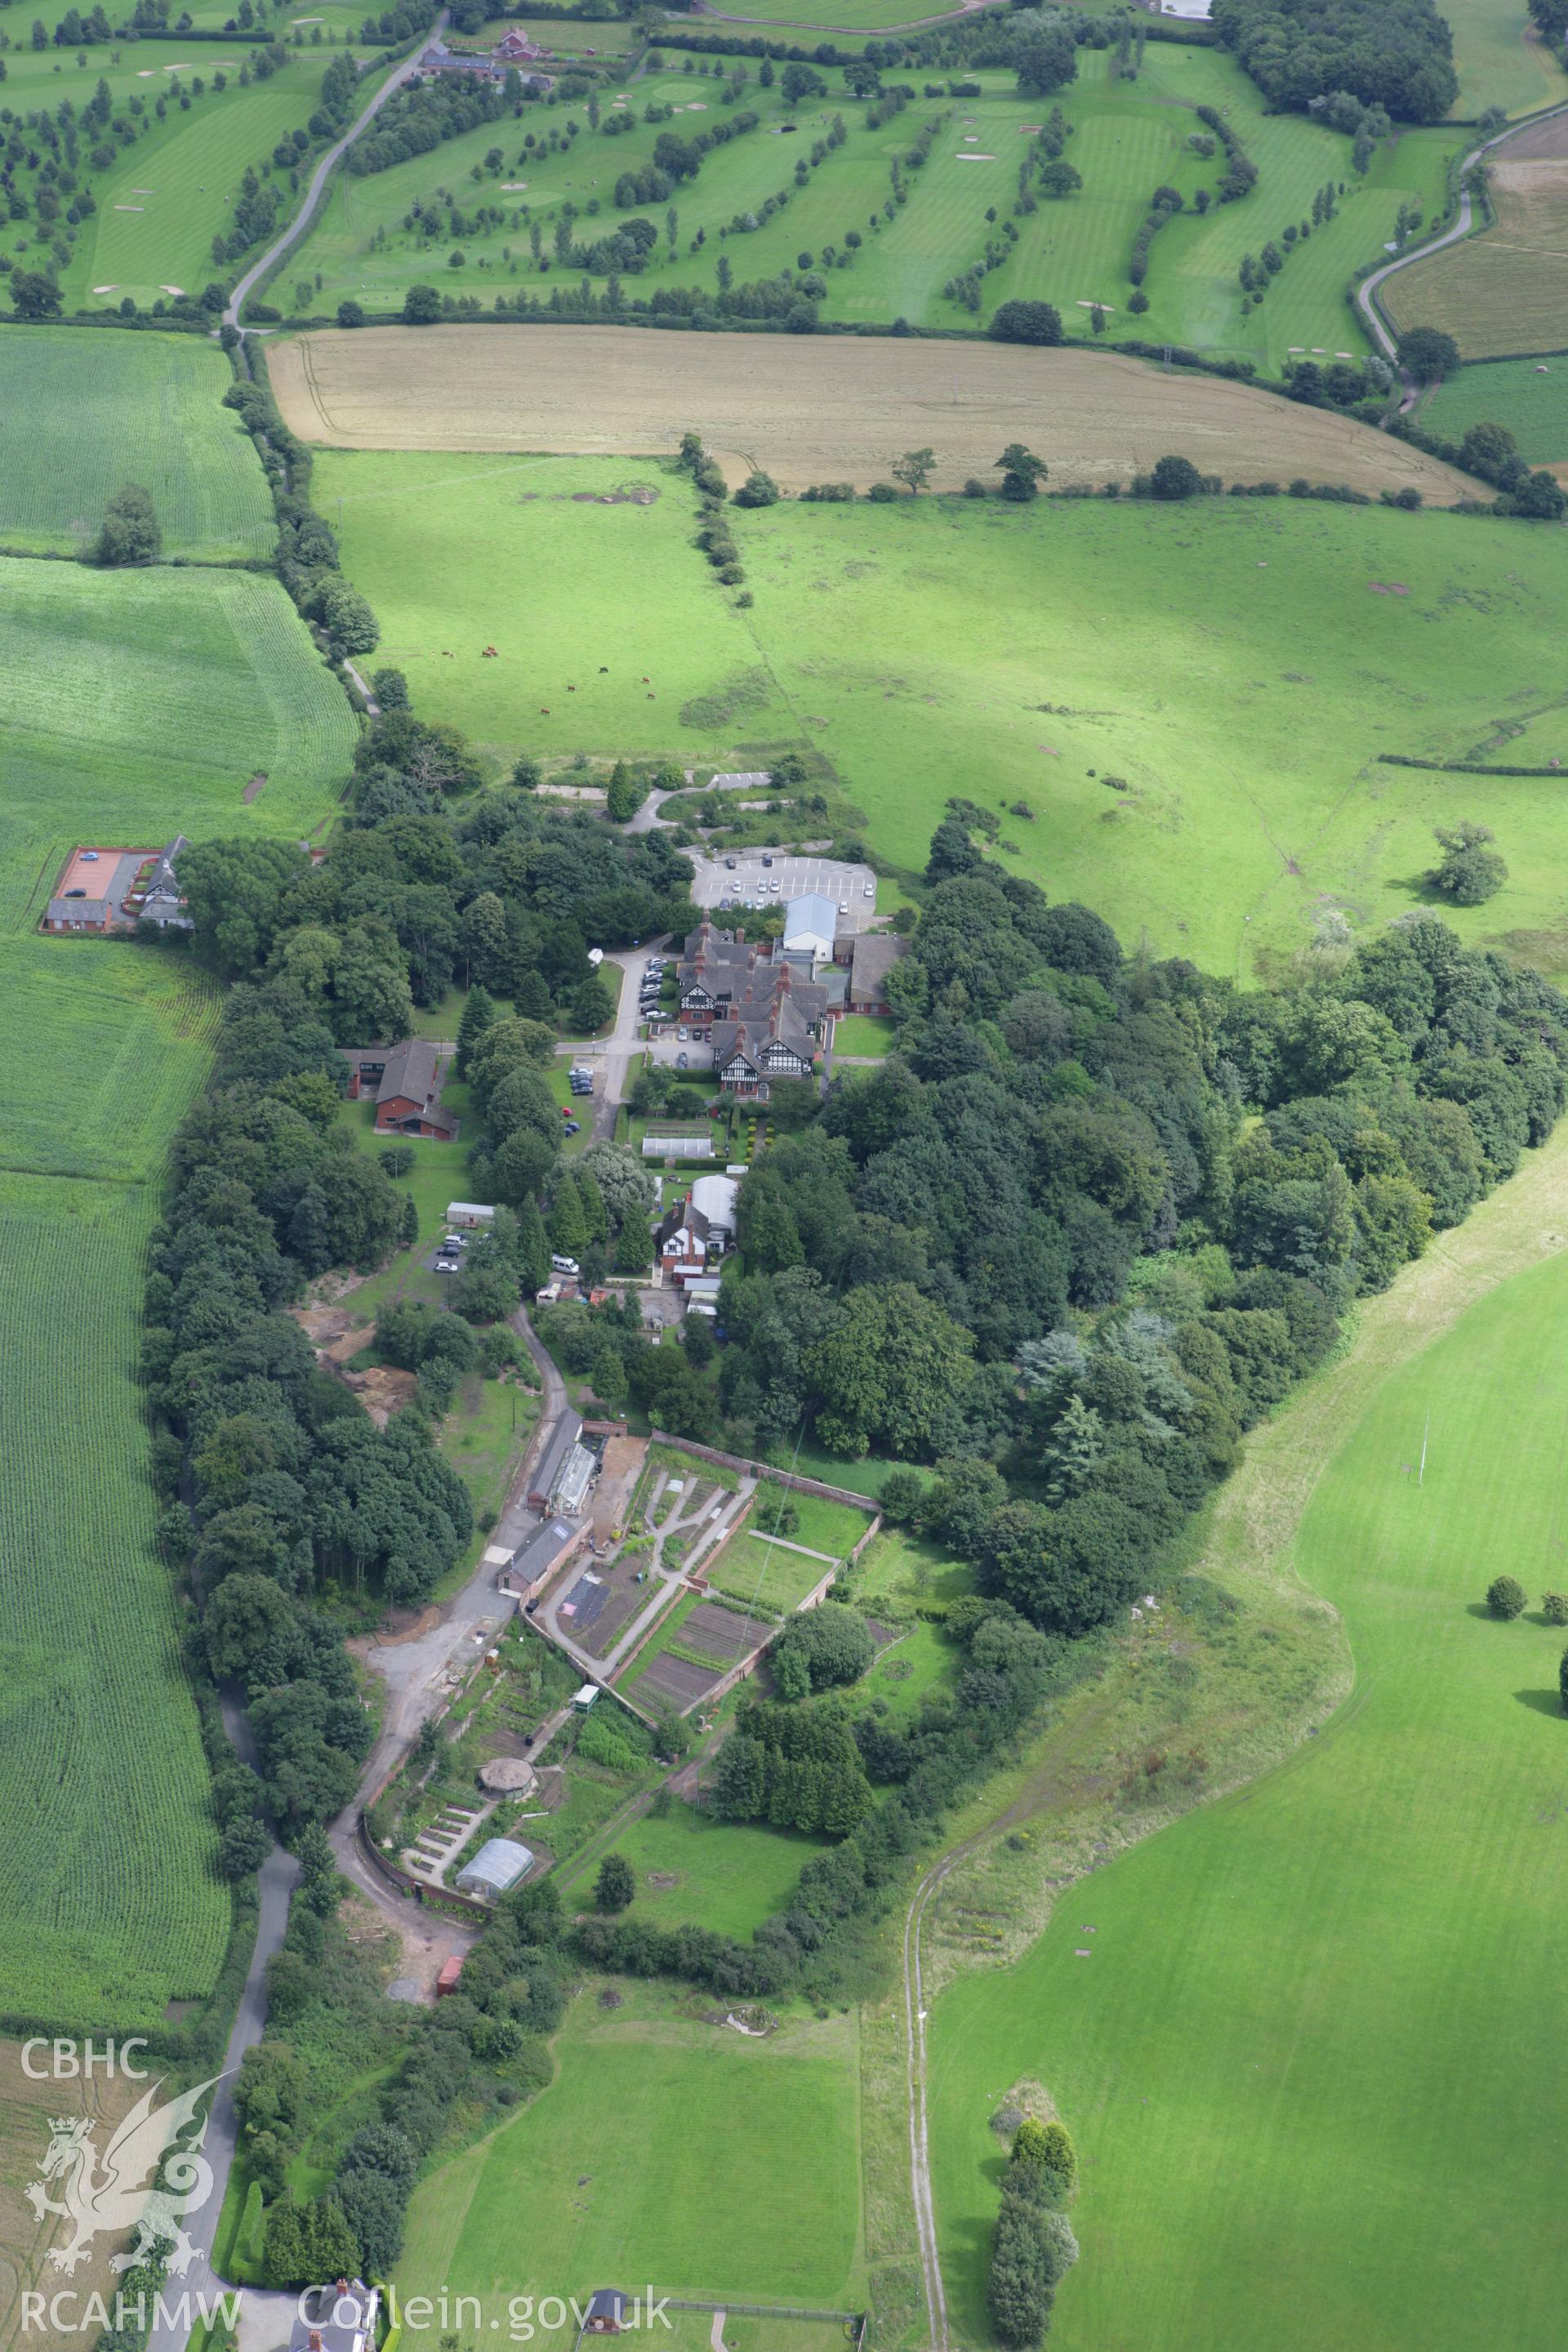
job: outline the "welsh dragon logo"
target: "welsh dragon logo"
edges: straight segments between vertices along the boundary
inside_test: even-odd
[[[88,2257],[96,2236],[138,2233],[131,2249],[112,2258],[111,2268],[122,2273],[167,2245],[169,2272],[181,2276],[200,2252],[183,2227],[184,2217],[205,2203],[214,2185],[213,2168],[200,2151],[207,2129],[205,2116],[189,2142],[176,2146],[179,2135],[194,2122],[201,2102],[218,2078],[215,2077],[158,2108],[153,2105],[161,2083],[153,2084],[114,2132],[100,2158],[93,2117],[50,2117],[50,2143],[26,2197],[39,2221],[47,2214],[63,2215],[73,2226],[68,2242],[48,2252],[54,2268],[70,2273]],[[63,2198],[48,2198],[43,2183],[62,2182]]]

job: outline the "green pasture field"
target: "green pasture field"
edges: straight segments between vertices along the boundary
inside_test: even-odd
[[[348,763],[354,727],[347,706],[276,581],[238,572],[94,572],[70,563],[0,560],[0,748],[6,786],[0,832],[0,992],[25,1049],[13,1073],[0,1202],[0,1287],[7,1338],[0,1370],[0,1406],[8,1433],[0,1484],[0,1542],[11,1565],[6,1643],[0,1654],[0,1806],[10,1827],[9,1864],[0,1885],[0,1978],[7,2011],[79,2026],[150,2027],[170,2000],[208,1991],[226,1945],[230,1905],[211,1867],[216,1843],[194,1710],[181,1674],[168,1570],[154,1553],[143,1404],[134,1377],[143,1260],[169,1138],[207,1069],[217,999],[179,954],[104,940],[41,938],[35,928],[73,844],[161,846],[176,833],[272,830],[295,838],[321,822]],[[247,809],[243,786],[265,768],[269,784]],[[21,358],[27,345],[11,334],[0,348]]]
[[[7,330],[0,350],[8,396],[0,410],[0,543],[32,551],[73,551],[88,544],[100,524],[106,498],[130,479],[151,491],[163,530],[165,554],[216,559],[265,556],[275,540],[270,498],[251,442],[235,415],[219,404],[233,377],[226,358],[204,340],[173,335],[83,332],[56,325]]]
[[[716,1589],[754,1609],[790,1612],[827,1572],[827,1563],[780,1542],[765,1542],[749,1531],[731,1539],[717,1562],[707,1570],[709,1582]]]
[[[554,2044],[556,2077],[520,2115],[425,2178],[415,2192],[396,2281],[400,2295],[471,2294],[502,2313],[513,2294],[583,2295],[593,2284],[635,2276],[664,2292],[855,2309],[863,2302],[857,2025],[853,2016],[795,2020],[759,2040],[707,2022],[689,1996],[673,1987],[616,1982],[619,2008],[601,2009],[595,1979],[578,1993]]]
[[[1267,2344],[1277,2352],[1341,2341],[1463,2352],[1484,2341],[1543,2350],[1556,2340],[1567,2273],[1549,2211],[1562,2097],[1538,2057],[1568,2026],[1558,1946],[1568,1866],[1561,1832],[1560,1632],[1531,1610],[1511,1625],[1491,1621],[1480,1602],[1489,1578],[1510,1570],[1533,1597],[1563,1581],[1559,1517],[1568,1372],[1553,1339],[1568,1305],[1568,1257],[1561,1254],[1503,1284],[1382,1386],[1319,1482],[1295,1546],[1300,1576],[1342,1611],[1356,1664],[1355,1693],[1321,1737],[1264,1780],[1194,1814],[1070,1892],[1046,1934],[1014,1969],[958,1983],[937,2001],[931,2024],[936,2204],[959,2333],[979,2340],[984,2254],[1003,2152],[986,2126],[997,2089],[1027,2072],[1045,2079],[1079,2145],[1083,2186],[1073,2214],[1084,2257],[1058,2298],[1052,2340],[1064,2352],[1125,2339],[1157,2352],[1189,2347],[1196,2311],[1207,2342]],[[1413,1474],[1430,1428],[1424,1483]]]
[[[804,1864],[826,1843],[816,1837],[755,1824],[721,1821],[677,1799],[662,1819],[647,1812],[592,1856],[595,1869],[606,1852],[621,1854],[637,1875],[633,1914],[666,1927],[689,1923],[745,1941],[754,1927],[786,1906]],[[585,1881],[576,1888],[574,1901],[584,1902],[589,1894]],[[652,1884],[655,1878],[674,1880],[670,1885]],[[563,1880],[563,1895],[572,1882]]]
[[[741,35],[753,24],[769,36],[775,29],[781,38],[788,39],[794,27],[820,36],[846,30],[876,34],[961,15],[960,9],[944,9],[938,0],[745,0],[731,13],[737,19],[731,29]]]
[[[1540,361],[1528,359],[1469,364],[1441,386],[1422,404],[1422,422],[1431,432],[1458,441],[1474,423],[1486,421],[1502,424],[1514,434],[1521,455],[1534,467],[1568,463],[1568,356]]]
[[[1472,814],[1492,824],[1512,872],[1489,905],[1444,912],[1468,940],[1558,930],[1568,813],[1561,785],[1544,778],[1487,782],[1377,766],[1380,750],[1458,758],[1510,713],[1537,710],[1562,694],[1551,633],[1568,564],[1560,533],[1313,503],[1225,499],[1176,509],[1100,500],[1009,510],[1000,503],[907,499],[890,506],[784,506],[735,517],[758,639],[779,692],[870,815],[870,835],[889,865],[917,872],[955,773],[981,781],[994,806],[1026,803],[1036,821],[1005,817],[999,855],[1008,866],[1100,910],[1124,938],[1245,978],[1342,921],[1356,932],[1424,904],[1433,825]],[[1546,956],[1568,963],[1568,940]]]
[[[34,1123],[51,1108],[61,1128],[53,1159],[69,1140],[54,1084],[96,1055],[106,1095],[110,1066],[127,1089],[155,1067],[161,1084],[136,1132],[121,1135],[127,1155],[121,1181],[7,1171],[0,1181],[0,1278],[7,1339],[0,1359],[0,1405],[8,1433],[0,1507],[7,1570],[6,1636],[0,1662],[0,1769],[9,1855],[0,1889],[0,1983],[8,2013],[79,2027],[153,2028],[169,2000],[210,1991],[226,1947],[231,1906],[214,1867],[217,1835],[206,1803],[207,1772],[183,1673],[168,1572],[153,1548],[156,1505],[145,1470],[145,1430],[135,1381],[143,1252],[158,1208],[153,1177],[173,1126],[202,1076],[216,1007],[164,970],[148,971],[143,990],[98,991],[68,945],[68,964],[26,1028],[31,1047],[13,1083]]]
[[[742,707],[764,708],[771,698],[753,643],[728,597],[692,547],[696,508],[689,482],[657,462],[322,452],[314,466],[313,498],[342,539],[344,565],[378,611],[383,634],[377,659],[403,667],[420,714],[462,726],[482,748],[505,757],[524,745],[547,752],[592,748],[640,756],[728,745]],[[658,491],[652,506],[578,504],[640,482]],[[723,719],[706,711],[683,720],[682,705],[733,682]],[[482,657],[493,642],[501,658]]]
[[[1461,87],[1455,114],[1471,118],[1492,106],[1501,106],[1510,116],[1528,113],[1568,96],[1562,73],[1546,46],[1540,41],[1520,0],[1447,0],[1444,12],[1454,35],[1454,61]]]
[[[889,1020],[867,1015],[847,1015],[834,1024],[834,1054],[860,1057],[885,1057],[897,1039],[897,1025]]]
[[[1511,878],[1488,905],[1444,912],[1470,941],[1563,931],[1557,875],[1568,858],[1568,804],[1552,779],[1473,780],[1377,765],[1379,751],[1463,758],[1502,720],[1540,710],[1561,697],[1556,625],[1568,563],[1561,533],[1447,514],[1406,515],[1292,500],[1226,499],[1169,509],[1124,499],[1011,506],[952,499],[732,511],[754,608],[735,611],[690,543],[692,512],[682,478],[626,461],[321,452],[314,478],[321,509],[343,532],[344,564],[380,614],[384,658],[406,669],[421,713],[468,728],[497,761],[576,747],[697,760],[808,744],[829,758],[894,875],[918,873],[956,774],[979,782],[997,807],[1025,802],[1036,818],[1005,818],[998,854],[1012,869],[1101,909],[1124,939],[1247,978],[1343,921],[1357,932],[1423,904],[1433,824],[1475,816],[1494,826]],[[651,508],[573,503],[638,480],[660,490]],[[886,1467],[823,1465],[822,1475],[876,1492]],[[1539,948],[1550,968],[1568,967],[1568,938]]]
[[[1414,200],[1430,218],[1443,198],[1445,162],[1459,133],[1411,130],[1379,151],[1364,181],[1351,170],[1351,142],[1300,115],[1267,115],[1260,93],[1230,58],[1215,50],[1152,43],[1139,78],[1111,79],[1110,52],[1080,51],[1079,78],[1061,97],[1083,192],[1024,216],[1011,257],[984,278],[977,316],[943,293],[945,283],[977,261],[993,229],[986,209],[1009,216],[1026,131],[1049,109],[1018,95],[1010,75],[985,72],[977,100],[922,99],[876,131],[832,70],[830,96],[795,111],[751,78],[742,100],[763,123],[710,155],[674,200],[679,224],[634,284],[640,299],[665,284],[716,286],[721,257],[742,280],[771,276],[831,247],[842,257],[852,228],[864,241],[846,264],[827,267],[824,315],[842,322],[975,328],[1006,299],[1043,296],[1058,305],[1070,337],[1091,336],[1090,304],[1106,305],[1111,329],[1249,357],[1277,373],[1292,350],[1361,353],[1368,348],[1344,295],[1356,267],[1379,257],[1401,205]],[[550,243],[562,204],[602,209],[576,224],[586,237],[621,220],[610,199],[618,174],[647,163],[663,127],[639,120],[650,98],[685,109],[668,127],[681,130],[693,108],[721,120],[716,78],[669,71],[626,89],[637,130],[612,139],[572,108],[582,134],[567,151],[542,157],[521,145],[548,118],[488,125],[382,174],[338,180],[298,259],[298,276],[321,276],[321,310],[349,297],[385,309],[420,279],[489,302],[526,283],[544,294],[559,274]],[[1258,188],[1243,203],[1181,215],[1155,240],[1146,288],[1152,309],[1138,320],[1126,311],[1130,247],[1155,186],[1173,184],[1190,200],[1220,173],[1185,145],[1198,104],[1223,107],[1260,169]],[[1347,189],[1334,219],[1296,245],[1261,309],[1241,315],[1241,257],[1309,216],[1317,189],[1343,180]],[[505,205],[504,222],[478,235],[416,236],[402,226],[415,200],[430,203],[442,190],[467,212],[482,204]],[[887,221],[890,165],[929,120],[944,125],[925,167],[908,175],[909,202]],[[797,189],[792,177],[795,156],[839,112],[849,136]],[[751,232],[719,234],[784,190],[789,203]],[[531,257],[528,229],[534,219],[546,230],[542,270]],[[507,162],[489,172],[482,159],[500,146]],[[665,206],[645,207],[663,232]]]

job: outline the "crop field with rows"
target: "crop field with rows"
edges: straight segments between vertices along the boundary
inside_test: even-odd
[[[151,1186],[5,1173],[0,1180],[0,1290],[5,1301],[6,1346],[0,1353],[0,1414],[7,1433],[0,1514],[7,1565],[5,1644],[0,1654],[0,1800],[7,1822],[7,1865],[0,1879],[0,1985],[10,2014],[79,2024],[152,2025],[170,2000],[207,1991],[225,1948],[229,1903],[212,1868],[216,1836],[205,1801],[206,1770],[179,1663],[168,1573],[152,1548],[154,1510],[134,1376],[142,1252],[156,1204]],[[167,1021],[137,1027],[190,1092],[204,1072],[206,1024],[190,1022],[181,1038]],[[41,1065],[54,1070],[91,1047],[79,1017],[28,1031]]]
[[[181,1672],[169,1572],[152,1547],[155,1511],[135,1366],[142,1265],[168,1140],[207,1068],[218,998],[181,955],[114,940],[42,938],[36,928],[65,855],[75,843],[160,846],[177,831],[306,833],[324,821],[353,749],[353,718],[277,582],[247,573],[163,570],[125,574],[12,558],[0,562],[0,993],[23,1051],[12,1073],[0,1205],[0,1551],[6,1560],[5,1633],[0,1646],[0,1814],[7,1823],[7,1868],[0,1876],[0,2004],[7,2014],[75,2027],[131,2029],[157,2021],[169,2000],[209,1990],[226,1943],[230,1906],[211,1865],[216,1843],[195,1714]]]
[[[0,406],[0,545],[32,551],[77,551],[97,533],[107,498],[128,480],[149,489],[160,518],[165,553],[213,560],[266,555],[275,536],[270,502],[252,445],[236,415],[220,405],[232,372],[215,347],[195,337],[145,333],[86,335],[63,326],[42,326],[7,332],[4,347],[6,399]]]

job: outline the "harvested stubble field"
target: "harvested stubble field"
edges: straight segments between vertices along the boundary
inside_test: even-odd
[[[1373,491],[1412,484],[1436,505],[1473,494],[1475,486],[1451,468],[1352,420],[1217,378],[1171,373],[1123,354],[884,338],[810,338],[705,333],[695,350],[687,337],[627,327],[458,327],[318,331],[268,346],[268,367],[285,420],[302,439],[332,447],[371,450],[532,451],[626,457],[674,452],[685,429],[700,431],[735,482],[754,464],[791,489],[846,478],[865,488],[906,447],[929,444],[937,451],[936,488],[958,488],[968,476],[991,477],[1003,446],[1021,438],[1047,457],[1058,486],[1129,478],[1173,449],[1231,481],[1305,477]]]
[[[1568,333],[1568,160],[1560,142],[1554,152],[1514,160],[1510,142],[1510,160],[1493,164],[1489,185],[1496,219],[1494,226],[1394,276],[1384,289],[1385,306],[1397,329],[1432,325],[1452,333],[1464,358],[1556,350]]]

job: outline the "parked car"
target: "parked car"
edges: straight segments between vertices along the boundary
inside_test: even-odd
[[[875,884],[868,881],[863,889],[863,895],[868,900],[875,898]]]
[[[676,1067],[686,1070],[689,1065],[689,1055],[685,1052],[679,1052],[676,1058]]]
[[[764,868],[771,868],[773,863],[773,854],[764,854],[762,862]]]
[[[728,856],[724,861],[726,868],[732,871],[737,868],[737,859],[732,856]]]
[[[679,1025],[677,1031],[678,1041],[684,1042],[688,1039],[689,1033],[688,1027],[684,1025]]]
[[[581,1132],[580,1122],[576,1119],[569,1117],[565,1123],[564,1133],[569,1136],[575,1135]]]
[[[841,899],[838,903],[838,913],[846,916],[849,910],[848,902]]]
[[[100,862],[100,853],[95,850],[84,850],[81,854],[82,863]]]
[[[64,895],[68,898],[84,898],[87,895],[85,888],[79,887],[67,889]]]

